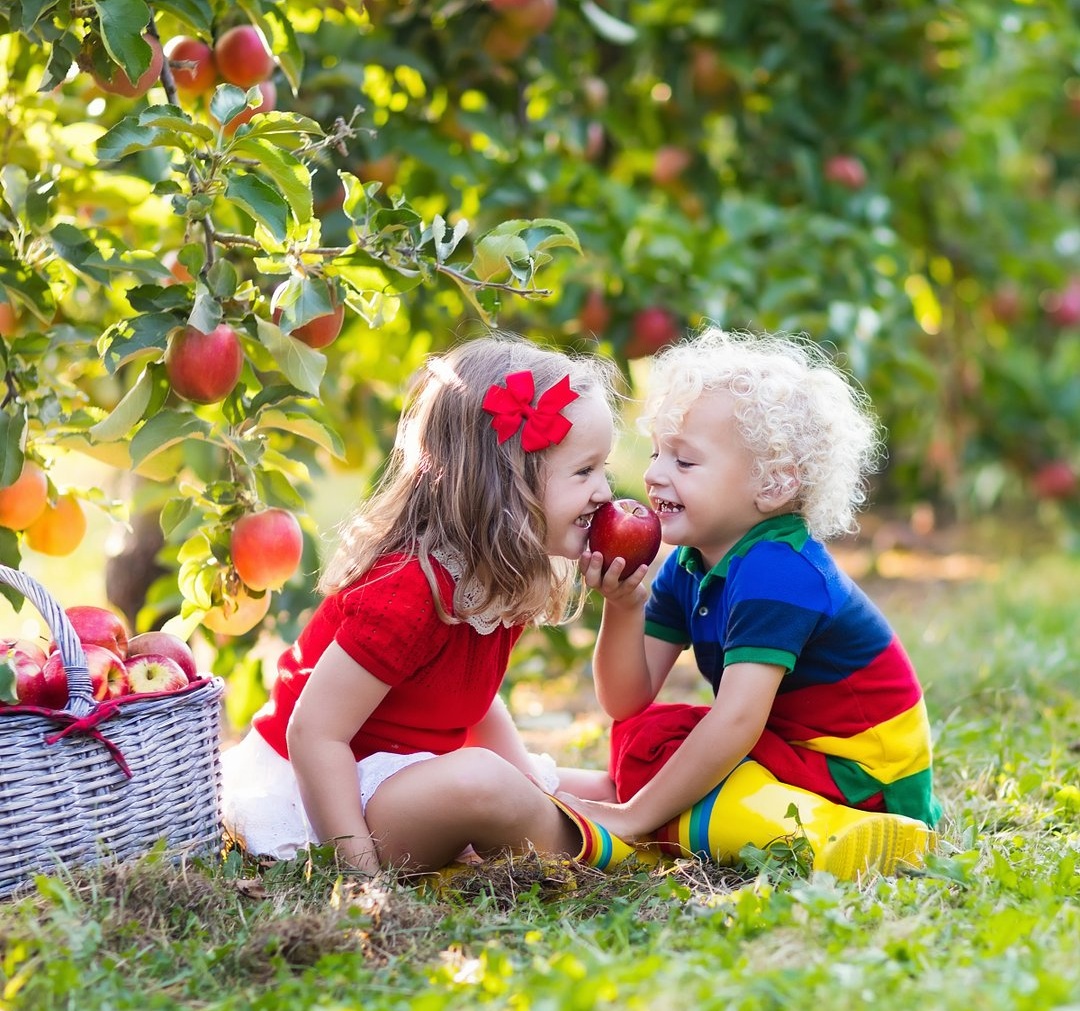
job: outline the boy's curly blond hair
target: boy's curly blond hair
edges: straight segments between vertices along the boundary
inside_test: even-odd
[[[855,512],[867,501],[867,476],[876,470],[883,455],[882,435],[866,394],[831,361],[824,350],[804,335],[733,333],[711,327],[660,352],[655,359],[640,425],[645,432],[665,438],[677,434],[687,410],[702,394],[723,390],[732,394],[738,431],[756,460],[756,474],[765,488],[794,472],[800,487],[794,503],[815,538],[825,539],[856,530]]]

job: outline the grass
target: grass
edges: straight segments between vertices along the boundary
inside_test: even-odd
[[[268,866],[232,854],[178,863],[159,852],[135,862],[43,877],[24,897],[0,905],[0,1008],[78,1009],[475,1008],[589,1009],[594,1008],[846,1008],[1041,1009],[1080,1007],[1080,665],[1075,644],[1075,587],[1080,585],[1080,558],[1050,555],[1000,561],[995,577],[973,582],[870,582],[923,674],[936,737],[938,785],[946,810],[941,851],[924,874],[852,884],[801,875],[784,863],[758,874],[685,861],[653,872],[624,870],[607,877],[586,868],[527,857],[420,883],[395,878],[363,883],[339,874],[325,853]]]

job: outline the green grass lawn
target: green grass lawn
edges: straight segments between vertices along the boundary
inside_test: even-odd
[[[946,810],[940,852],[923,875],[851,884],[800,876],[783,864],[757,875],[686,861],[659,871],[621,871],[609,877],[577,866],[528,859],[500,862],[432,888],[390,879],[370,885],[339,876],[324,856],[261,868],[237,857],[176,865],[158,855],[127,865],[40,879],[35,893],[0,906],[0,1009],[306,1008],[717,1008],[1036,1009],[1080,1007],[1080,671],[1076,624],[1080,558],[1050,554],[995,561],[980,580],[870,581],[870,587],[896,625],[923,676],[936,739],[938,785]]]

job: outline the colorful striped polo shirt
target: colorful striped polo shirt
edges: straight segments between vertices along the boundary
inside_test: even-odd
[[[887,620],[864,592],[839,568],[822,543],[811,537],[802,516],[786,515],[763,521],[748,532],[716,566],[706,572],[698,550],[684,546],[667,558],[655,579],[646,609],[646,635],[693,648],[698,668],[717,692],[726,664],[752,662],[781,665],[786,671],[761,738],[749,755],[782,780],[852,806],[909,815],[934,826],[942,811],[932,792],[931,736],[922,690],[911,662]]]

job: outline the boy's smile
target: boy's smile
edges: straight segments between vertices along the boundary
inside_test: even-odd
[[[739,436],[734,411],[734,398],[726,391],[705,392],[687,411],[678,433],[654,439],[653,459],[644,476],[650,500],[661,521],[664,542],[697,547],[709,567],[718,563],[732,546],[749,530],[768,515],[760,503],[761,480],[756,476],[755,458]]]

